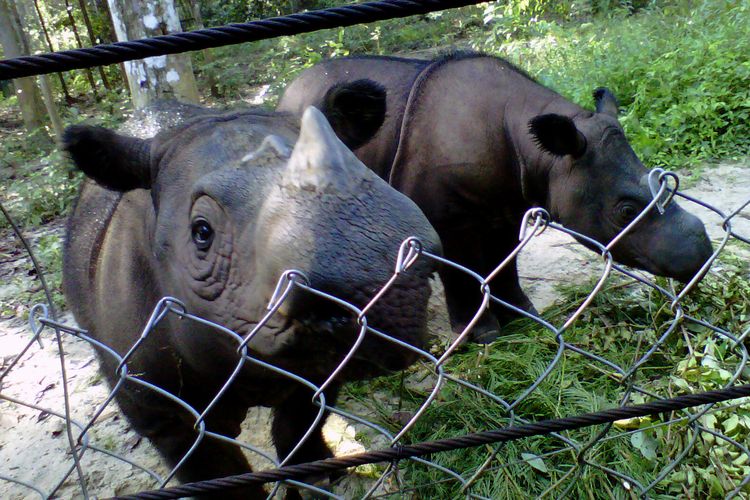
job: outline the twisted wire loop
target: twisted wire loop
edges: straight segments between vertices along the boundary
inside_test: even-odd
[[[242,23],[159,36],[150,38],[99,45],[92,47],[0,60],[0,80],[87,68],[156,56],[179,53],[311,32],[319,30],[387,20],[477,4],[480,0],[383,0],[318,10]]]
[[[417,238],[406,238],[399,247],[390,276],[361,308],[312,286],[302,270],[290,269],[281,274],[263,315],[253,330],[243,336],[223,326],[194,315],[177,298],[163,297],[155,306],[139,338],[123,356],[89,336],[87,332],[59,321],[46,306],[34,306],[28,319],[34,336],[0,374],[0,399],[50,414],[64,421],[70,431],[73,462],[48,488],[6,473],[0,479],[44,499],[57,493],[64,484],[78,484],[83,497],[88,498],[86,476],[79,459],[89,454],[104,454],[144,474],[160,489],[124,497],[144,499],[173,498],[229,489],[252,483],[275,483],[268,496],[274,496],[284,483],[324,497],[337,498],[336,494],[300,479],[366,464],[387,463],[362,498],[370,498],[395,483],[402,492],[421,485],[401,484],[400,470],[406,466],[430,468],[449,481],[457,482],[465,498],[482,498],[477,485],[485,476],[519,465],[529,466],[528,458],[502,462],[497,457],[506,442],[544,434],[556,447],[538,458],[572,456],[570,468],[539,495],[565,496],[587,467],[607,475],[629,493],[644,498],[694,451],[702,436],[711,436],[750,460],[749,447],[705,424],[705,417],[718,409],[716,403],[750,395],[749,385],[737,385],[750,358],[744,342],[750,331],[730,331],[704,321],[685,307],[685,296],[731,242],[748,243],[732,224],[748,205],[750,200],[728,214],[678,190],[679,180],[673,173],[655,169],[649,176],[652,200],[641,213],[606,245],[554,222],[548,213],[540,208],[528,210],[519,229],[519,243],[491,272],[483,276],[463,266],[425,250]],[[415,347],[382,331],[368,319],[368,311],[418,259],[430,259],[463,272],[475,281],[483,300],[471,321],[455,338],[439,341],[428,350]],[[116,361],[117,382],[85,421],[74,420],[69,414],[30,403],[5,392],[2,383],[48,330],[96,347],[98,351]],[[310,390],[310,404],[319,408],[314,419],[290,455],[280,457],[258,446],[212,432],[204,423],[241,371],[251,365],[263,367]],[[155,328],[169,316],[204,325],[237,346],[237,360],[227,380],[205,408],[194,408],[177,396],[146,382],[128,369],[128,362],[146,343]],[[567,316],[555,322],[507,303],[492,293],[493,280],[544,232],[568,235],[597,250],[602,270],[588,292]],[[723,235],[711,257],[691,281],[678,290],[620,265],[613,261],[612,248],[651,212],[658,216],[673,199],[680,199],[712,212],[720,219]],[[321,384],[315,384],[297,374],[256,358],[249,347],[253,339],[295,291],[335,304],[356,319],[357,332],[337,366]],[[92,432],[125,383],[134,383],[179,405],[194,418],[194,444],[177,465],[162,475],[97,443]],[[508,308],[538,325],[555,352],[536,376],[512,396],[492,393],[480,380],[469,380],[469,374],[453,371],[450,361],[490,305]],[[427,383],[424,397],[398,429],[388,428],[358,411],[326,401],[325,388],[349,365],[366,337],[374,337],[417,355],[416,365]],[[670,316],[654,329],[656,340],[647,346],[639,336],[637,354],[628,365],[621,366],[587,345],[578,345],[569,333],[584,317],[613,275],[624,277],[665,300],[664,314]],[[692,324],[704,329],[728,345],[726,359],[736,360],[734,368],[726,371],[722,389],[664,399],[645,382],[641,370],[678,334]],[[622,390],[618,408],[552,420],[531,422],[521,409],[571,354],[618,382]],[[487,404],[504,427],[431,442],[409,443],[409,433],[447,390],[473,393]],[[685,449],[668,463],[661,464],[648,481],[638,480],[609,463],[603,463],[597,451],[611,442],[659,428],[678,429],[685,435]],[[298,465],[288,465],[290,456],[304,444],[328,411],[384,440],[390,448]],[[219,440],[235,444],[269,463],[272,469],[170,488],[176,473],[203,440]],[[466,471],[445,465],[439,458],[444,451],[484,445],[488,452],[482,463]],[[603,426],[585,438],[569,431],[595,425]],[[649,425],[628,426],[630,420],[657,415]],[[737,496],[750,481],[747,475],[727,496]],[[612,433],[613,424],[621,431]]]

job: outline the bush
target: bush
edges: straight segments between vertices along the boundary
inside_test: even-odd
[[[592,106],[591,91],[598,86],[608,86],[618,97],[625,112],[621,119],[634,149],[649,164],[679,167],[717,158],[736,158],[750,154],[750,45],[750,3],[706,0],[692,8],[684,2],[677,6],[651,7],[633,15],[623,11],[576,26],[536,22],[534,37],[502,44],[492,37],[476,45],[507,57],[567,97],[587,107]]]

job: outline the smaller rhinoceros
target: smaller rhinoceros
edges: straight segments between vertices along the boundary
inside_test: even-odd
[[[446,257],[486,276],[516,247],[519,227],[526,209],[540,205],[565,226],[607,245],[652,199],[647,180],[648,173],[631,148],[618,121],[618,105],[614,96],[604,88],[595,90],[596,112],[584,109],[543,86],[505,60],[469,51],[432,60],[363,56],[328,60],[303,72],[287,89],[278,104],[279,111],[297,112],[309,105],[329,106],[329,90],[353,79],[368,78],[387,88],[388,116],[375,137],[354,152],[371,169],[418,204],[440,235]],[[699,271],[713,251],[702,222],[672,202],[662,216],[654,209],[611,249],[614,259],[656,274],[687,281]],[[476,313],[482,297],[477,282],[468,275],[447,266],[440,271],[453,329],[460,332]],[[492,294],[525,310],[534,308],[520,287],[514,260],[491,283]],[[500,325],[513,317],[506,308],[494,303],[472,332],[474,340],[488,342],[497,337]]]
[[[309,107],[301,118],[283,114],[246,111],[199,117],[147,140],[127,137],[102,128],[75,125],[65,132],[65,147],[76,164],[91,179],[85,182],[69,222],[64,255],[64,291],[78,324],[122,356],[136,343],[156,303],[166,295],[180,300],[188,312],[247,336],[264,316],[281,274],[289,268],[303,272],[312,288],[334,296],[361,309],[391,277],[401,241],[415,235],[425,250],[440,255],[439,237],[416,205],[365,167],[337,137],[334,129],[352,145],[363,141],[377,129],[384,117],[384,95],[381,88],[360,83],[340,89],[348,106],[327,108],[331,125],[320,111]],[[296,288],[247,344],[250,357],[293,373],[319,386],[333,373],[356,342],[360,330],[355,313],[327,299]],[[201,413],[217,394],[238,363],[237,342],[208,326],[167,314],[127,363],[130,374],[173,393]],[[279,457],[291,464],[332,456],[321,435],[322,421],[290,457],[290,453],[314,423],[320,409],[311,402],[313,391],[293,379],[248,361],[206,418],[206,430],[236,438],[249,406],[273,407],[272,437]],[[149,438],[170,464],[176,465],[196,441],[195,418],[173,402],[130,381],[117,391],[117,402],[136,432]],[[368,325],[419,348],[426,343],[426,308],[430,290],[428,278],[435,270],[431,260],[422,257],[403,273],[366,314]],[[324,390],[327,404],[334,404],[340,383],[402,369],[415,360],[415,353],[368,333],[338,377]],[[250,466],[238,446],[206,436],[176,472],[181,481],[195,481],[250,471]],[[110,384],[118,383],[116,359],[100,351],[100,365]],[[255,486],[220,494],[219,498],[266,498],[263,488]]]

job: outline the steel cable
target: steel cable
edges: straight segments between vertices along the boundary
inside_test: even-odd
[[[401,446],[337,458],[333,458],[302,464],[282,467],[275,469],[186,484],[177,487],[148,491],[116,498],[126,500],[162,500],[233,489],[252,484],[280,481],[328,473],[351,467],[374,463],[391,461],[488,444],[517,440],[522,438],[578,429],[595,425],[611,423],[618,420],[672,412],[707,404],[712,404],[742,397],[750,396],[750,384],[725,389],[681,396],[628,407],[623,407],[558,419],[546,420],[519,426],[474,433],[458,437]]]
[[[179,53],[311,32],[324,29],[349,26],[377,21],[404,17],[477,4],[480,0],[384,0],[318,10],[242,23],[159,36],[150,38],[99,45],[92,47],[0,60],[0,80],[10,79],[99,66],[156,56]]]

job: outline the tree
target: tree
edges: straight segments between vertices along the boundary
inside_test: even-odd
[[[33,2],[39,23],[46,42],[46,46],[49,52],[56,52],[50,36],[44,16],[39,6],[39,0],[34,0]],[[57,74],[60,84],[62,90],[67,103],[72,103],[73,101],[62,73],[58,72]]]
[[[56,140],[59,144],[62,140],[63,130],[63,125],[53,93],[49,78],[47,74],[38,76],[39,86],[40,86],[44,104]],[[38,24],[51,47],[51,42],[47,31],[45,25],[43,16],[36,0],[34,0],[36,12],[36,16],[23,10],[22,6],[17,5],[17,10],[18,18],[24,20],[23,24],[29,27],[29,20],[33,19],[33,23]],[[31,43],[37,51],[43,52],[44,44],[41,37],[41,33],[37,31],[37,37],[32,36],[26,41]],[[70,102],[70,96],[66,87],[61,73],[58,73],[62,88],[65,94],[66,99]],[[25,52],[29,52],[30,46],[25,46]],[[21,36],[25,36],[22,31]]]
[[[13,0],[0,0],[0,41],[6,58],[13,58],[28,54],[28,41],[25,37]],[[27,77],[14,80],[17,95],[25,127],[30,132],[40,128],[44,125],[45,108],[38,88],[33,77]]]
[[[153,57],[141,60],[125,62],[125,67],[133,104],[136,109],[141,109],[154,99],[162,97],[172,97],[185,102],[198,103],[199,96],[190,58],[184,54]],[[181,31],[179,18],[172,0],[108,0],[111,15],[118,40],[123,41],[155,36]]]
[[[88,14],[88,10],[86,6],[85,0],[79,0],[79,5],[84,21],[87,31],[89,39],[91,45],[96,45],[97,43],[96,38],[92,24]],[[98,66],[98,70],[104,86],[108,91],[111,87],[102,66]]]
[[[188,0],[190,11],[193,17],[194,25],[194,29],[204,29],[205,27],[200,9],[199,0]],[[208,81],[212,98],[213,97],[220,97],[220,92],[214,75],[212,71],[208,71],[205,75]],[[210,65],[214,60],[213,55],[209,48],[202,51],[205,63]]]
[[[75,19],[73,15],[73,9],[70,4],[69,0],[65,0],[65,6],[69,21],[69,24],[74,34],[75,39],[79,48],[83,48],[84,45],[80,37]],[[84,72],[94,95],[97,101],[99,100],[96,84],[92,72],[90,68],[85,68]]]

